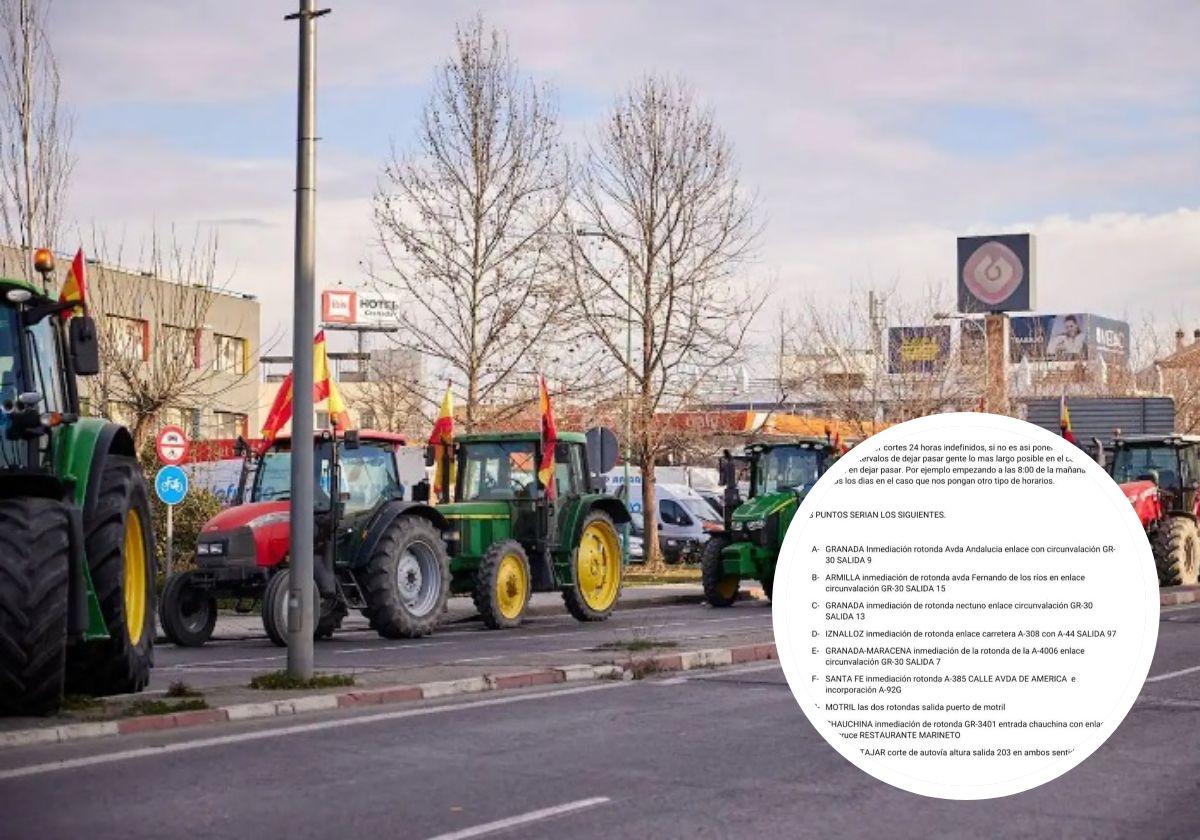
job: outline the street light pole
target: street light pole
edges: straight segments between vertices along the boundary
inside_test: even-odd
[[[330,10],[314,10],[314,0],[300,0],[300,11],[285,18],[299,21],[298,117],[294,275],[293,362],[293,397],[290,510],[290,572],[287,611],[288,671],[293,678],[310,680],[313,675],[314,590],[313,533],[314,509],[313,384],[313,350],[315,283],[315,142],[316,138],[315,89],[315,20]]]

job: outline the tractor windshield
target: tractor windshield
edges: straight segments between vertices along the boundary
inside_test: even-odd
[[[804,447],[785,447],[773,447],[762,453],[758,466],[757,485],[754,491],[758,494],[767,494],[789,489],[803,489],[815,483],[820,474],[822,464],[826,457],[825,452],[819,449]]]
[[[282,501],[290,500],[291,488],[291,453],[287,442],[282,442],[263,455],[257,467],[250,496],[251,502]],[[315,484],[314,489],[314,507],[318,510],[328,509],[331,465],[329,442],[322,441],[317,445],[314,455]]]
[[[499,441],[495,442],[473,442],[463,444],[459,462],[458,475],[459,484],[457,496],[459,501],[509,500],[521,498],[533,498],[536,494],[535,445],[533,441]]]
[[[1112,466],[1112,477],[1118,484],[1135,481],[1156,474],[1158,486],[1165,488],[1172,488],[1180,486],[1178,448],[1166,445],[1157,446],[1119,446],[1114,455]]]

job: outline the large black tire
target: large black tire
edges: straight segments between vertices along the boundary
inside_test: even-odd
[[[580,529],[580,541],[572,554],[572,583],[561,591],[567,611],[577,620],[583,622],[604,621],[611,615],[621,595],[624,567],[620,536],[610,516],[597,508],[586,514]]]
[[[737,599],[740,580],[737,576],[725,574],[722,567],[721,551],[732,542],[726,535],[712,537],[703,545],[701,561],[701,575],[704,594],[707,601],[712,607],[723,608],[731,606]]]
[[[67,639],[70,516],[64,503],[46,498],[0,499],[0,713],[24,715],[53,713],[60,706],[64,692]]]
[[[196,587],[192,582],[193,572],[174,573],[166,582],[161,597],[160,616],[163,632],[168,640],[181,647],[200,647],[211,638],[216,623],[218,610],[216,600],[209,590]]]
[[[1185,516],[1171,516],[1159,524],[1152,534],[1152,549],[1161,586],[1182,585],[1195,585],[1200,577],[1200,531],[1192,518]]]
[[[473,601],[486,626],[491,629],[504,629],[515,628],[522,623],[531,595],[531,575],[528,558],[522,545],[517,540],[503,540],[491,545],[480,562],[472,595]]]
[[[108,455],[103,461],[96,506],[84,521],[86,555],[93,584],[110,639],[84,644],[78,661],[72,663],[72,684],[91,694],[102,695],[142,691],[148,683],[153,662],[156,563],[152,519],[147,489],[137,460],[126,456]],[[126,541],[133,549],[140,541],[141,573],[126,574]],[[133,614],[127,616],[126,579],[134,581],[141,591],[131,590],[129,604],[138,606]],[[131,628],[130,618],[141,626]]]
[[[769,601],[773,600],[773,578],[768,578],[761,581],[765,596]]]
[[[450,562],[439,530],[430,522],[417,516],[399,515],[386,529],[374,547],[369,563],[360,580],[367,605],[363,613],[368,619],[372,628],[385,639],[418,638],[431,634],[442,618],[449,595]]]

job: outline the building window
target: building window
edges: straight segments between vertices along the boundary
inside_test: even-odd
[[[122,359],[131,362],[144,362],[149,360],[149,323],[143,320],[108,314],[109,330],[116,354]]]
[[[218,438],[234,438],[247,435],[247,415],[241,413],[218,411],[214,411],[214,436]]]
[[[183,429],[189,438],[194,439],[200,437],[199,428],[200,411],[194,408],[168,407],[162,411],[161,419],[162,425],[176,425]]]
[[[198,369],[201,365],[200,330],[172,325],[163,325],[161,339],[168,342],[166,349],[167,357],[190,359],[192,367]]]
[[[244,376],[248,369],[247,359],[247,344],[244,338],[214,334],[216,352],[214,362],[214,371]]]

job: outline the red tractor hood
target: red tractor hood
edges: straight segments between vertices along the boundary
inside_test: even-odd
[[[250,503],[239,505],[225,509],[210,519],[202,528],[202,533],[228,531],[248,524],[259,517],[272,513],[289,513],[291,504],[287,501],[269,501],[265,502]],[[286,532],[288,525],[287,519],[280,523]],[[276,527],[273,523],[267,528]]]
[[[289,501],[270,501],[239,505],[225,510],[210,519],[201,530],[201,536],[206,543],[212,537],[227,536],[228,551],[220,563],[248,563],[252,560],[258,567],[275,567],[287,557],[289,545],[289,521],[290,505]],[[261,524],[260,519],[272,514],[277,514],[266,522]],[[249,536],[245,536],[245,530],[249,530]],[[249,556],[252,550],[253,558]]]

